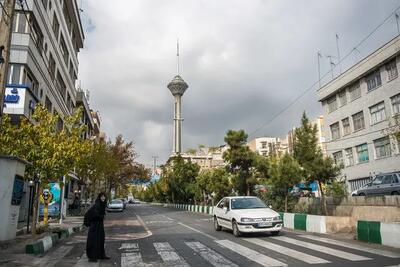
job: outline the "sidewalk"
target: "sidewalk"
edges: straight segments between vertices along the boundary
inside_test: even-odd
[[[57,220],[53,221],[49,223],[49,228],[44,232],[35,236],[31,234],[22,234],[18,235],[15,239],[7,241],[0,241],[0,265],[5,264],[11,260],[17,257],[24,257],[28,256],[26,253],[26,246],[33,243],[38,240],[52,235],[52,231],[58,231],[62,230],[66,231],[70,231],[74,228],[79,227],[83,225],[83,217],[67,217],[60,226]],[[17,230],[21,232],[21,229]]]

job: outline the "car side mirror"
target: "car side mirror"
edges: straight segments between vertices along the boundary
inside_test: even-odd
[[[224,213],[225,212],[229,211],[228,210],[228,209],[225,205],[223,208]]]
[[[272,205],[267,206],[271,209],[272,209]]]

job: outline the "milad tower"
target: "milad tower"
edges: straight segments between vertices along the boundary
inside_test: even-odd
[[[183,122],[181,108],[182,97],[184,93],[188,87],[188,85],[182,78],[179,74],[179,41],[177,44],[177,74],[167,86],[170,91],[174,97],[174,127],[173,150],[173,155],[178,155],[182,153],[182,120]]]

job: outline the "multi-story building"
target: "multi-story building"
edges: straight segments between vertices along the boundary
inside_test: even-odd
[[[280,138],[272,137],[260,137],[252,140],[247,143],[248,147],[253,151],[257,153],[262,156],[265,156],[280,155],[285,153],[287,149],[287,145],[283,144],[281,139]]]
[[[187,153],[185,153],[181,154],[182,158],[187,161],[189,161],[193,163],[197,163],[200,167],[201,172],[203,170],[213,169],[225,166],[226,165],[223,159],[223,153],[229,148],[225,145],[218,147],[204,148],[200,149],[193,154]]]
[[[84,35],[81,23],[80,16],[76,0],[62,0],[58,1],[46,0],[28,0],[22,5],[17,1],[14,19],[12,27],[13,31],[11,45],[10,62],[5,95],[5,105],[4,112],[12,115],[15,119],[21,115],[30,118],[36,104],[41,103],[50,111],[60,115],[60,126],[62,126],[62,118],[72,113],[77,104],[77,91],[75,87],[78,70],[78,52],[83,47]]]
[[[398,70],[400,59],[400,37],[396,37],[365,58],[332,81],[322,87],[318,92],[318,98],[322,104],[327,132],[326,139],[327,152],[339,163],[343,163],[345,167],[343,173],[346,178],[348,188],[351,192],[363,185],[376,173],[400,170],[399,140],[394,140],[385,131],[394,115],[400,113],[400,80],[398,76]]]

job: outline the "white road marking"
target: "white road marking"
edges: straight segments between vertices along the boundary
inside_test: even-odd
[[[73,246],[67,246],[63,245],[51,253],[41,258],[37,261],[34,261],[34,265],[43,266],[47,266],[51,267],[55,265],[57,261],[58,261],[61,259],[72,250]]]
[[[215,240],[215,242],[216,242],[222,246],[231,250],[247,258],[252,261],[258,263],[263,266],[286,266],[288,265],[284,263],[267,256],[239,244],[233,242],[229,240]]]
[[[145,266],[147,265],[143,262],[141,254],[139,250],[139,247],[137,243],[122,243],[121,247],[118,249],[127,249],[130,251],[128,252],[121,253],[121,267],[140,266]]]
[[[192,230],[193,231],[194,231],[203,235],[213,240],[216,240],[216,237],[214,237],[199,230],[194,228],[182,223],[177,223],[180,225]]]
[[[302,241],[295,239],[283,236],[280,236],[276,237],[271,237],[271,238],[303,247],[313,250],[314,250],[327,254],[331,255],[348,260],[352,261],[356,261],[371,260],[371,258],[365,257],[335,249]]]
[[[97,262],[88,262],[88,257],[87,259],[86,251],[85,251],[79,260],[74,266],[75,267],[81,267],[90,266],[92,267],[99,266],[99,261]]]
[[[185,244],[191,248],[195,252],[200,254],[200,256],[212,265],[216,267],[237,267],[239,266],[235,264],[213,250],[207,247],[201,243],[199,242],[185,242]]]
[[[263,247],[276,252],[284,254],[288,256],[307,263],[310,264],[322,264],[329,263],[331,262],[305,253],[300,252],[296,250],[281,246],[271,242],[257,238],[248,238],[243,240]]]
[[[168,242],[158,242],[153,244],[157,252],[160,256],[166,265],[171,266],[178,267],[189,267],[188,263],[176,253],[176,251],[172,248]]]
[[[302,237],[313,240],[331,244],[340,246],[348,248],[362,251],[382,256],[393,258],[400,258],[400,254],[395,252],[384,250],[366,247],[362,245],[350,243],[343,242],[338,240],[321,237],[317,236],[307,235],[301,235],[301,237]]]

